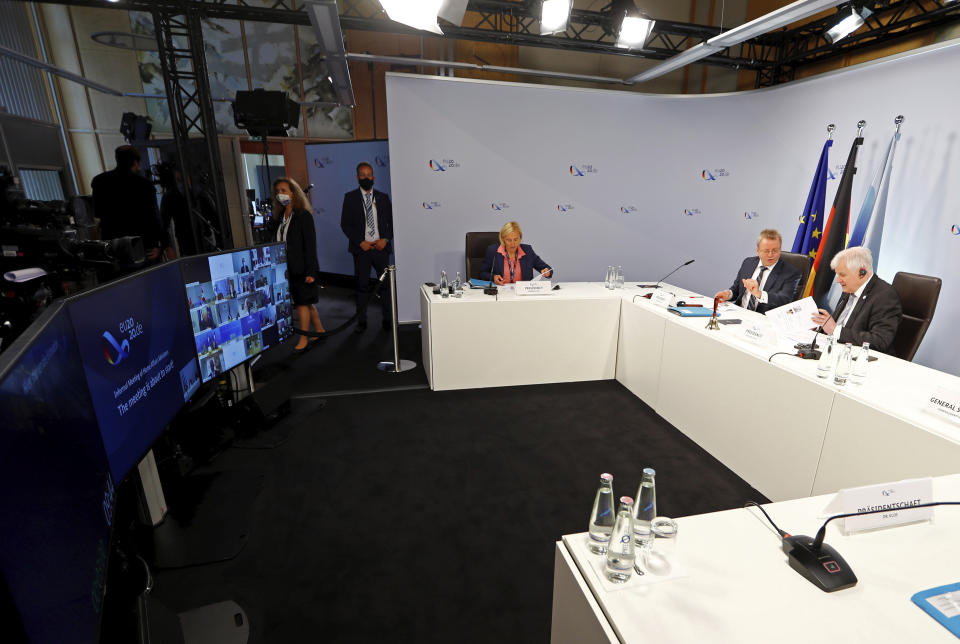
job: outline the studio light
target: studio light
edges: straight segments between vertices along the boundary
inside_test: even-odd
[[[617,42],[617,47],[630,49],[637,48],[642,48],[654,27],[655,21],[641,16],[631,15],[627,15],[623,18]]]
[[[347,62],[343,36],[339,21],[338,7],[335,0],[313,0],[306,3],[305,7],[316,37],[319,47],[323,53],[325,66],[328,72],[327,78],[333,86],[338,104],[352,107],[355,103],[349,69]]]
[[[542,6],[540,26],[540,34],[543,35],[565,32],[567,27],[573,0],[543,0]]]
[[[842,17],[834,26],[830,28],[824,33],[824,36],[832,45],[855,31],[863,25],[865,21],[873,12],[865,7],[858,10],[855,6],[851,6],[848,10],[841,10]]]
[[[380,4],[391,20],[417,29],[431,32],[442,35],[442,31],[437,23],[438,15],[444,0],[419,0],[414,2],[410,0],[380,0]]]

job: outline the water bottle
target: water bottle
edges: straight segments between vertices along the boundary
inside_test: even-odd
[[[839,352],[834,373],[834,384],[841,386],[845,385],[851,370],[851,358],[852,348],[850,343],[846,343]]]
[[[644,468],[641,481],[638,490],[635,517],[633,525],[633,535],[637,546],[644,547],[651,545],[654,536],[651,523],[656,516],[656,500],[655,479],[656,471],[652,468]]]
[[[440,287],[440,291],[441,297],[446,298],[449,296],[449,286],[447,277],[446,273],[443,269],[441,272]]]
[[[831,336],[827,336],[827,343],[823,348],[817,366],[817,377],[826,379],[829,375],[833,364],[834,338]]]
[[[464,288],[461,274],[458,270],[456,273],[456,278],[454,284],[454,296],[459,298],[463,296]]]
[[[858,354],[853,357],[853,365],[850,380],[852,383],[858,385],[864,382],[866,375],[867,365],[869,357],[869,342],[864,342]]]
[[[605,279],[605,288],[610,289],[612,288],[613,276],[613,267],[612,265],[607,268]]]
[[[635,550],[632,537],[633,511],[633,499],[627,496],[620,497],[620,504],[607,551],[605,569],[607,578],[614,583],[624,583],[628,581],[632,573],[635,560]]]
[[[589,538],[588,547],[594,554],[605,554],[615,520],[613,501],[612,474],[604,473],[600,476],[600,484],[595,497],[589,524]]]

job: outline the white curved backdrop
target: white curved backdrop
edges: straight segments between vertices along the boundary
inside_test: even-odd
[[[730,285],[741,260],[753,251],[757,233],[768,226],[780,229],[790,249],[829,122],[838,125],[829,165],[838,178],[860,119],[867,120],[853,191],[853,218],[892,134],[897,113],[907,116],[894,164],[878,274],[889,282],[899,270],[938,275],[945,281],[936,317],[915,361],[960,375],[960,346],[953,331],[960,311],[960,182],[948,180],[960,165],[957,139],[960,86],[953,80],[960,61],[960,40],[951,43],[775,88],[732,94],[700,96],[671,96],[388,74],[387,94],[400,320],[419,320],[417,285],[439,279],[440,269],[463,271],[464,233],[471,230],[498,230],[505,221],[518,220],[527,241],[557,270],[560,281],[600,281],[608,263],[622,265],[629,281],[656,279],[687,259],[697,261],[676,274],[670,282],[708,294]],[[827,208],[832,201],[837,180],[828,181]]]

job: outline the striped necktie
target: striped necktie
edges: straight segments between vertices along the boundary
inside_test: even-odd
[[[758,300],[755,296],[751,294],[749,299],[748,306],[749,310],[756,311],[758,306]],[[760,285],[763,279],[763,276],[766,270],[768,270],[766,266],[761,266],[758,275],[756,279],[758,284],[758,288],[760,288]]]
[[[372,199],[372,193],[364,193],[364,206],[366,225],[368,229],[372,232],[374,231],[374,223]]]

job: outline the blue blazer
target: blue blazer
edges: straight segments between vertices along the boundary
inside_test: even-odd
[[[533,270],[536,269],[538,273],[545,268],[553,270],[533,250],[531,246],[526,244],[519,244],[525,255],[519,259],[521,280],[528,281],[534,277]],[[482,266],[479,273],[481,280],[491,281],[491,274],[504,276],[504,256],[496,252],[501,244],[492,244],[487,248]]]
[[[777,263],[766,280],[763,290],[767,292],[769,302],[758,304],[757,311],[761,313],[794,301],[797,287],[802,276],[799,270],[781,259]],[[738,305],[745,291],[741,280],[751,278],[760,259],[755,255],[745,259],[730,289],[733,293],[730,302]]]

